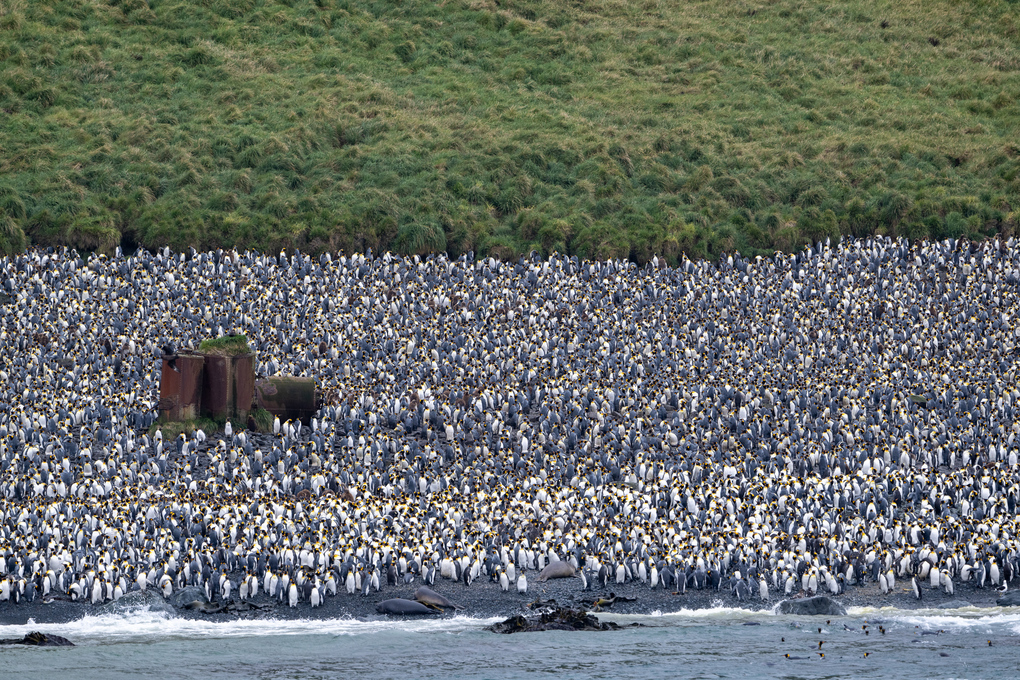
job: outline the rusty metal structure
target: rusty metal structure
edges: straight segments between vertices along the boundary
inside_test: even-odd
[[[173,356],[163,356],[160,389],[160,397],[157,407],[161,419],[168,421],[182,421],[193,420],[199,416],[202,410],[202,399],[204,376],[205,357],[197,353],[183,352]]]
[[[254,353],[233,356],[223,356],[212,354],[205,354],[205,377],[202,390],[202,414],[216,421],[231,420],[246,420],[250,412],[253,401],[254,382]]]
[[[257,406],[284,420],[299,420],[305,424],[309,424],[318,407],[318,402],[314,377],[271,376],[256,382],[255,387],[255,397]]]
[[[320,404],[314,378],[286,376],[272,376],[256,382],[254,372],[255,356],[253,352],[234,356],[184,350],[176,355],[163,357],[158,408],[161,420],[179,422],[194,420],[201,416],[220,422],[230,420],[240,423],[246,422],[255,408],[261,408],[282,419],[299,420],[308,425]]]

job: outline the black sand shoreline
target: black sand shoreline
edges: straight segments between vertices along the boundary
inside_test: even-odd
[[[728,593],[717,591],[689,591],[683,594],[651,589],[640,583],[612,584],[604,590],[581,591],[579,578],[549,581],[543,584],[534,584],[526,595],[510,592],[504,593],[493,583],[475,583],[469,586],[453,582],[436,583],[433,589],[465,608],[460,611],[449,611],[435,617],[503,618],[518,614],[527,614],[536,601],[595,612],[599,617],[610,620],[619,615],[651,615],[725,607],[745,609],[749,612],[773,611],[782,598],[738,600]],[[174,607],[154,590],[131,593],[120,601],[97,605],[60,599],[0,605],[0,625],[62,624],[88,617],[122,614],[143,607],[164,612],[169,616],[214,622],[228,622],[238,620],[318,620],[341,619],[378,620],[386,616],[376,613],[376,605],[383,600],[394,598],[413,598],[416,585],[386,588],[366,596],[341,594],[327,598],[322,606],[314,608],[303,602],[293,608],[260,594],[250,601],[257,607],[248,610],[213,613]],[[994,608],[1001,594],[990,588],[958,587],[954,596],[925,587],[920,601],[902,587],[910,582],[897,583],[897,591],[883,596],[873,584],[849,590],[832,598],[846,608],[871,607],[907,610],[966,607]],[[597,598],[608,599],[612,594],[634,601],[618,600],[609,607],[595,609],[591,603]]]

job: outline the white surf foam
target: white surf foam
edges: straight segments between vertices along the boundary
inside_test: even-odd
[[[29,622],[25,625],[0,625],[0,638],[20,637],[31,631],[39,631],[67,637],[77,644],[98,643],[102,644],[155,642],[165,640],[307,635],[342,636],[354,636],[390,631],[417,633],[456,633],[479,629],[503,619],[495,618],[487,619],[458,616],[440,619],[403,620],[377,619],[362,620],[352,619],[305,619],[287,620],[267,619],[220,622],[172,617],[163,612],[154,612],[142,608],[122,613],[88,616],[66,623],[57,624]]]
[[[924,628],[936,628],[999,625],[1020,625],[1020,607],[983,607],[969,606],[955,609],[942,609],[934,608],[910,610],[891,607],[848,607],[846,618],[895,620]],[[633,615],[616,614],[611,611],[597,614],[598,618],[619,623],[642,622],[648,625],[665,625],[703,622],[717,624],[755,622],[768,623],[782,620],[778,613],[778,603],[757,609],[749,609],[723,606],[720,601],[714,607],[701,609],[680,609],[668,612],[656,611],[649,614]]]
[[[476,631],[500,621],[506,617],[479,618],[460,615],[442,619],[389,619],[381,617],[364,620],[347,618],[333,619],[259,619],[219,622],[170,616],[162,611],[150,611],[147,605],[115,612],[91,615],[66,623],[36,623],[31,621],[24,625],[0,625],[0,638],[18,638],[33,630],[64,636],[79,644],[151,643],[166,640],[314,635],[339,636],[356,636],[390,631],[427,634],[457,633]],[[634,622],[662,626],[737,623],[775,617],[771,609],[752,610],[722,606],[721,600],[716,607],[704,609],[682,609],[666,612],[658,611],[651,614],[620,614],[609,611],[595,613],[600,619],[624,625]]]
[[[363,620],[346,618],[336,619],[265,619],[218,622],[169,616],[164,612],[141,607],[120,612],[86,616],[75,621],[57,624],[30,622],[24,625],[0,625],[0,638],[16,638],[36,630],[66,637],[78,644],[150,643],[165,640],[316,635],[337,637],[393,632],[428,634],[454,634],[476,631],[501,620],[505,617],[479,618],[458,615],[450,618],[397,620],[380,617]],[[928,630],[994,630],[1020,634],[1020,608],[979,608],[905,610],[889,607],[849,607],[847,617],[859,619],[879,619]],[[729,625],[756,622],[766,624],[778,621],[774,608],[748,609],[722,606],[720,601],[716,607],[653,612],[649,614],[621,614],[610,611],[595,613],[601,620],[626,625],[635,621],[650,626]]]
[[[619,624],[635,622],[643,623],[647,625],[677,625],[688,623],[722,624],[722,623],[756,621],[775,616],[774,608],[768,607],[757,609],[748,609],[723,606],[720,600],[715,606],[709,608],[689,609],[684,608],[666,612],[657,610],[649,614],[618,614],[611,611],[594,613],[602,620],[615,622]]]
[[[940,609],[932,608],[907,610],[890,607],[858,607],[848,608],[848,616],[866,619],[881,619],[911,626],[915,626],[923,630],[970,631],[1007,631],[1020,635],[1020,608],[1012,607],[981,607],[969,606],[952,609]]]

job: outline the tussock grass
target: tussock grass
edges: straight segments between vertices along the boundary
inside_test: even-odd
[[[265,409],[260,408],[254,410],[252,413],[252,418],[256,425],[257,430],[263,433],[272,432],[274,423],[274,415]]]
[[[534,249],[592,257],[713,256],[735,249],[752,254],[843,234],[978,238],[1015,231],[1020,197],[1020,13],[1011,0],[918,2],[785,0],[718,2],[589,0],[577,4],[537,0],[362,1],[344,0],[54,0],[50,2],[0,1],[0,251],[9,252],[31,243],[107,251],[118,245],[327,249],[496,254],[505,258]]]
[[[199,352],[206,354],[212,354],[222,356],[236,356],[250,353],[251,350],[248,344],[248,340],[246,336],[242,334],[234,335],[222,336],[218,338],[202,340],[199,347]]]

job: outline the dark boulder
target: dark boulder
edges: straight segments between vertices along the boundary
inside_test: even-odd
[[[75,646],[72,642],[60,636],[46,634],[39,632],[32,632],[27,634],[21,639],[0,639],[0,645],[21,645],[45,647],[60,647]]]
[[[582,610],[573,610],[565,608],[553,608],[533,617],[527,617],[520,615],[514,616],[488,627],[491,632],[507,634],[521,632],[532,632],[553,630],[576,631],[596,631],[615,630],[620,628],[617,624],[610,622],[600,622],[597,617]]]
[[[186,608],[190,605],[197,603],[208,604],[208,599],[203,589],[197,586],[188,586],[176,592],[172,593],[168,599],[169,603],[174,607],[178,609]]]
[[[797,615],[812,615],[841,616],[846,615],[846,610],[841,604],[826,596],[816,596],[809,598],[782,601],[779,605],[779,613]]]
[[[195,586],[189,586],[171,595],[168,599],[169,603],[178,610],[192,611],[204,614],[237,613],[243,613],[251,611],[268,610],[274,607],[274,603],[258,604],[248,601],[236,601],[232,599],[227,602],[211,603],[207,598],[203,589]],[[176,615],[176,611],[170,609],[169,614]],[[151,605],[152,611],[157,609],[156,605]],[[127,598],[126,595],[121,601]]]
[[[1009,591],[1001,597],[996,600],[996,605],[1001,607],[1010,606],[1020,606],[1020,591]]]

